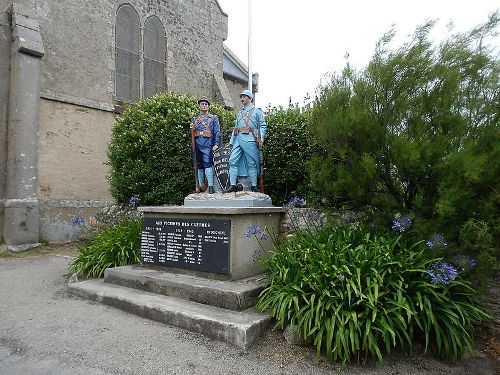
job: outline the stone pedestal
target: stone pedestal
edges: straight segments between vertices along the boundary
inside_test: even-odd
[[[244,236],[249,227],[259,225],[272,231],[278,231],[283,208],[272,206],[270,198],[264,194],[239,192],[228,194],[196,194],[186,198],[186,206],[139,207],[145,216],[141,244],[141,254],[144,264],[106,269],[104,280],[88,280],[69,285],[69,291],[80,296],[98,301],[147,318],[193,331],[247,350],[270,322],[269,316],[255,311],[254,306],[265,284],[262,266],[255,258],[255,249],[262,249],[254,236]],[[261,240],[264,249],[270,249],[272,244],[270,240]],[[222,272],[208,272],[207,269],[218,270]]]
[[[263,269],[260,262],[256,261],[256,256],[265,256],[267,250],[271,249],[272,245],[271,239],[258,241],[254,236],[246,237],[245,234],[251,226],[260,226],[267,229],[271,234],[277,233],[283,209],[279,207],[268,206],[260,207],[256,206],[220,207],[221,201],[231,202],[235,206],[238,199],[238,194],[223,194],[225,199],[214,199],[211,207],[205,206],[176,206],[140,207],[139,210],[143,212],[145,220],[155,219],[156,221],[171,222],[182,222],[184,218],[189,224],[194,220],[202,221],[223,220],[230,223],[230,228],[226,228],[229,244],[229,272],[214,273],[176,267],[171,271],[222,280],[238,280],[263,273]],[[251,195],[246,193],[239,196],[244,204],[250,204]],[[250,193],[264,196],[270,201],[269,197],[259,193]],[[202,200],[194,200],[200,205]],[[209,205],[206,201],[204,205]],[[172,267],[165,268],[166,270]]]

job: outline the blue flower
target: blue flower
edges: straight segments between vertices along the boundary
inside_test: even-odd
[[[453,263],[462,271],[468,271],[472,269],[476,264],[476,260],[473,258],[469,256],[465,255],[457,255],[453,257]]]
[[[320,210],[316,209],[311,209],[310,211],[309,209],[305,216],[306,222],[308,225],[310,224],[318,226],[322,226],[324,222],[324,216],[322,212]]]
[[[262,251],[262,250],[257,248],[253,250],[252,259],[253,262],[255,262],[261,257]]]
[[[440,261],[432,264],[431,267],[427,272],[431,279],[431,283],[436,284],[441,284],[448,285],[450,281],[454,280],[458,273],[457,269],[451,264],[444,262]]]
[[[337,278],[342,281],[343,280],[345,279],[345,275],[341,273],[337,275]]]
[[[297,197],[292,197],[283,207],[283,208],[288,209],[298,206],[305,206],[305,200]]]
[[[76,216],[71,219],[69,224],[74,227],[77,226],[84,225],[85,223],[85,219],[82,217],[80,216]]]
[[[438,248],[445,248],[449,245],[448,244],[445,239],[441,234],[435,234],[431,240],[426,241],[426,245],[431,249]]]
[[[263,233],[262,233],[258,235],[259,240],[268,240],[269,238],[269,236],[267,234]]]
[[[254,236],[255,236],[260,240],[268,240],[269,238],[269,236],[264,232],[262,227],[259,225],[255,226],[251,226],[247,228],[249,229],[245,232],[244,236],[248,238]]]
[[[133,207],[138,207],[139,205],[140,200],[141,200],[140,198],[136,196],[132,196],[129,200],[129,204]]]
[[[410,218],[406,216],[396,216],[393,222],[392,229],[393,229],[401,233],[404,232],[410,228],[412,224],[412,222]]]

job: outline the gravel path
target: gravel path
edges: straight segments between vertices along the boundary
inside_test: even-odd
[[[309,348],[287,346],[280,332],[273,331],[266,334],[252,346],[248,352],[243,352],[228,345],[170,326],[140,318],[113,308],[71,296],[66,293],[68,256],[47,255],[18,259],[0,259],[0,374],[12,375],[21,374],[80,375],[197,374],[231,374],[254,375],[286,374],[315,375],[340,373],[357,375],[408,374],[468,374],[495,375],[494,363],[480,351],[476,357],[450,364],[425,356],[410,357],[394,355],[389,358],[384,367],[369,365],[365,367],[350,366],[345,369],[322,360],[316,360],[314,351]]]

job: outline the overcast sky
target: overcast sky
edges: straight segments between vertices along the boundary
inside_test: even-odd
[[[447,25],[452,21],[455,31],[466,31],[486,21],[489,14],[500,8],[500,0],[425,0],[415,1],[393,0],[352,0],[348,1],[320,0],[299,1],[295,0],[252,0],[252,67],[252,71],[259,73],[259,91],[255,98],[257,106],[265,108],[269,102],[274,106],[287,105],[291,96],[293,102],[302,104],[307,93],[314,97],[315,89],[326,72],[340,72],[346,63],[345,57],[348,52],[350,64],[360,70],[371,60],[377,40],[395,24],[397,32],[396,45],[400,45],[416,28],[427,20],[437,19],[438,23],[434,33],[436,39],[447,35]],[[219,4],[229,17],[228,38],[225,43],[247,65],[248,0],[219,0]]]

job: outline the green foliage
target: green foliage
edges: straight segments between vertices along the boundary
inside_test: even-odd
[[[496,250],[491,230],[485,222],[474,219],[470,219],[465,222],[461,229],[460,236],[460,248],[464,254],[465,253],[477,259],[477,266],[473,271],[473,277],[481,282],[487,281],[492,275],[493,269],[498,268],[500,254]]]
[[[199,113],[199,108],[195,97],[170,93],[162,93],[141,101],[127,109],[122,115],[118,117],[113,127],[111,140],[108,150],[108,159],[111,170],[110,180],[111,192],[116,201],[120,203],[126,203],[131,196],[139,196],[142,205],[180,204],[185,196],[192,192],[194,184],[194,176],[190,145],[189,126],[192,117]],[[226,110],[214,103],[210,107],[210,112],[218,115],[223,129],[227,129],[234,123],[234,113]]]
[[[316,148],[314,140],[307,128],[308,112],[304,111],[297,107],[291,106],[287,109],[281,108],[269,110],[266,114],[266,121],[269,126],[264,149],[265,171],[265,181],[266,193],[270,195],[275,205],[282,205],[292,196],[307,197],[309,179],[308,164]]]
[[[478,296],[468,283],[457,278],[448,284],[433,284],[427,271],[435,260],[422,243],[409,244],[401,237],[394,237],[372,234],[364,228],[354,229],[348,227],[326,228],[314,232],[299,232],[279,244],[270,258],[262,260],[270,274],[268,284],[260,296],[258,304],[259,309],[268,311],[276,320],[276,325],[281,328],[288,324],[296,326],[303,339],[312,339],[319,353],[323,350],[331,360],[339,360],[344,364],[354,359],[366,361],[368,354],[382,363],[384,354],[394,348],[411,350],[414,342],[419,339],[428,348],[445,358],[457,358],[473,348],[472,329],[473,325],[489,317],[478,305]]]
[[[89,243],[78,248],[79,254],[70,264],[70,270],[84,276],[93,277],[102,277],[106,268],[135,264],[140,262],[140,241],[142,225],[142,219],[137,218],[135,219],[126,219],[98,233]]]
[[[371,62],[363,71],[357,72],[347,66],[342,74],[333,76],[330,83],[324,87],[310,117],[311,132],[316,135],[324,153],[313,160],[311,171],[311,183],[321,190],[333,205],[372,212],[385,224],[397,212],[411,215],[418,224],[421,238],[437,231],[444,234],[455,247],[459,242],[460,229],[468,219],[478,220],[486,224],[496,244],[499,239],[498,208],[500,204],[499,186],[500,166],[500,62],[498,53],[488,45],[488,39],[497,31],[500,20],[499,13],[494,13],[487,23],[467,33],[455,35],[435,48],[430,41],[429,34],[433,26],[432,22],[418,28],[411,40],[394,51],[388,47],[395,33],[391,31],[381,39]]]

